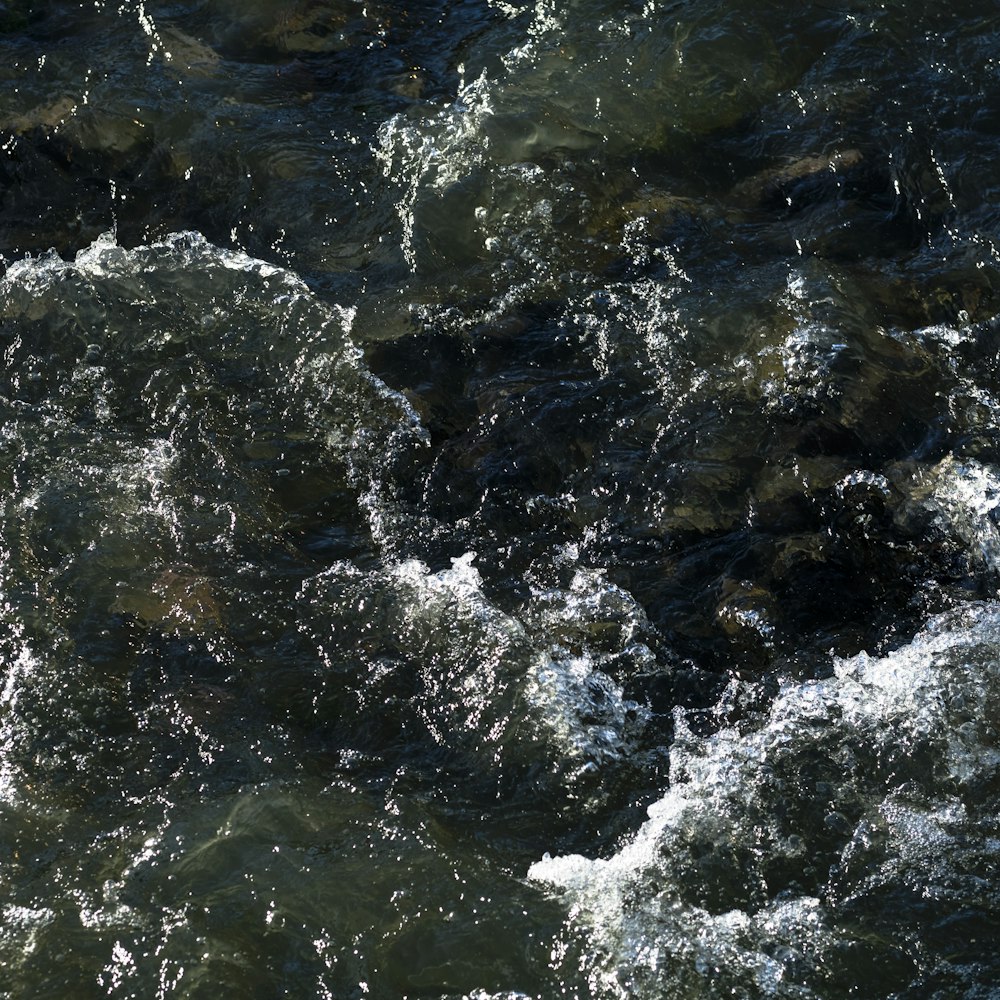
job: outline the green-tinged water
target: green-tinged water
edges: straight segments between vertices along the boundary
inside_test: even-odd
[[[995,4],[460,0],[192,0],[79,4],[6,0],[0,7],[0,991],[3,1000],[288,998],[478,1000],[987,1000],[1000,992],[1000,696],[1000,7]]]

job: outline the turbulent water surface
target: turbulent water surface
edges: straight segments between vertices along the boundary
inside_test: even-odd
[[[431,998],[435,1000],[710,1000],[723,997],[987,1000],[1000,992],[1000,5],[992,2],[661,0],[4,0],[0,8],[0,990],[2,998]]]

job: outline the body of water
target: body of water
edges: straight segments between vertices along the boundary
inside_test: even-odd
[[[1000,985],[1000,5],[860,0],[796,5],[738,0],[89,0],[4,0],[0,12],[0,990],[2,998],[575,1000],[988,1000]]]

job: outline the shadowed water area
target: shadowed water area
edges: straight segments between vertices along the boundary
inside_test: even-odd
[[[750,3],[739,0],[199,0],[2,1],[0,29],[0,997],[400,1000],[714,1000],[720,998],[987,1000],[1000,980],[1000,4],[979,2]]]

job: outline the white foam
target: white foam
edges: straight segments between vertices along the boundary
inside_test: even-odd
[[[946,534],[963,542],[975,562],[992,573],[1000,572],[1000,531],[996,523],[996,512],[1000,504],[1000,476],[994,468],[972,459],[961,459],[948,455],[932,468],[922,470],[915,475],[913,495],[916,500],[935,514],[937,522]]]
[[[602,996],[628,996],[622,984],[639,973],[663,990],[694,970],[696,977],[722,967],[734,981],[775,996],[794,965],[803,996],[813,996],[806,984],[819,976],[824,951],[841,936],[851,939],[853,928],[838,929],[836,899],[772,885],[759,904],[711,912],[691,900],[691,869],[675,868],[693,843],[733,855],[733,865],[702,877],[717,877],[764,882],[761,867],[769,858],[794,857],[811,850],[807,831],[784,830],[780,816],[815,790],[803,784],[802,760],[839,760],[844,784],[869,803],[857,823],[849,824],[832,803],[838,793],[832,788],[829,823],[843,824],[841,863],[850,873],[852,893],[881,892],[917,871],[931,894],[957,876],[952,857],[987,849],[979,830],[948,790],[994,771],[1000,763],[987,720],[1000,711],[1000,605],[984,604],[932,620],[911,643],[883,657],[863,655],[835,661],[835,674],[828,679],[784,682],[764,724],[747,734],[726,728],[707,736],[693,735],[679,711],[671,757],[671,787],[648,811],[649,819],[621,849],[607,858],[546,857],[529,868],[528,877],[557,889],[571,905],[568,926],[585,935],[601,956]],[[914,753],[928,755],[939,778],[929,791],[914,797],[907,771]],[[878,828],[888,844],[874,855],[868,830]],[[963,726],[955,719],[975,704],[975,719]],[[783,775],[781,791],[775,791],[775,774]],[[878,759],[876,770],[859,762]]]

